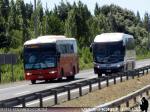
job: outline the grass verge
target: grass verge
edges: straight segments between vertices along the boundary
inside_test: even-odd
[[[141,76],[143,77],[133,79],[119,83],[116,85],[112,85],[108,87],[106,87],[100,90],[97,90],[82,97],[65,102],[61,104],[54,106],[57,107],[93,107],[107,102],[112,101],[116,99],[126,95],[135,91],[142,88],[143,87],[150,84],[150,73],[149,75]]]

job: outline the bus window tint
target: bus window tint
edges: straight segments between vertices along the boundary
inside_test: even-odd
[[[25,53],[25,68],[28,69],[43,69],[51,67],[55,67],[56,65],[56,56],[52,55],[48,52],[40,52],[40,53],[37,51],[33,52],[31,52]]]
[[[45,46],[46,45],[42,46],[37,47],[39,48],[34,48],[26,47],[24,50],[24,55],[25,69],[43,69],[51,67],[55,67],[56,65],[56,48],[53,44],[53,46],[48,45],[50,46]]]
[[[120,42],[115,42],[111,43],[106,43],[108,44],[104,43],[103,44],[101,43],[102,44],[97,43],[94,45],[93,52],[96,54],[109,55],[113,55],[118,54],[123,55],[124,54],[124,50],[122,44],[124,43]]]
[[[103,63],[107,61],[108,62],[116,62],[123,61],[123,59],[125,52],[124,47],[121,45],[124,43],[120,42],[114,42],[112,43],[95,43],[93,47],[94,59],[97,63],[98,62]]]
[[[134,39],[133,38],[129,38],[125,41],[127,42],[127,47],[126,45],[127,49],[128,50],[133,50],[135,46]]]
[[[74,49],[72,44],[60,44],[59,47],[59,51],[61,54],[74,53]]]

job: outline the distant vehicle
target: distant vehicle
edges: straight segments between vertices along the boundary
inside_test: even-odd
[[[131,35],[126,34],[122,33],[104,33],[100,35],[98,35],[96,36],[93,43],[91,44],[91,48],[90,48],[93,54],[94,66],[94,71],[96,75],[97,73],[100,78],[102,75],[103,74],[107,74],[105,75],[112,73],[121,72],[127,70],[131,70],[135,68],[135,60],[136,56],[135,51],[135,44],[133,36]]]
[[[25,79],[27,80],[31,80],[32,85],[33,84],[36,83],[36,80],[43,80],[47,81],[53,79],[60,79],[63,77],[67,77],[67,79],[72,80],[75,78],[75,73],[76,75],[79,71],[79,65],[77,51],[77,47],[76,40],[73,38],[67,38],[64,36],[60,36],[51,35],[47,36],[41,36],[35,39],[30,40],[25,42],[24,45],[24,59]]]

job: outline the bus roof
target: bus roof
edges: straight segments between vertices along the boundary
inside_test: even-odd
[[[115,42],[123,40],[125,38],[134,38],[132,37],[134,36],[123,33],[103,33],[101,34],[96,36],[94,40],[94,42]]]
[[[38,44],[45,43],[56,43],[56,41],[63,40],[76,40],[73,38],[66,38],[66,36],[60,35],[48,35],[44,36],[39,36],[38,38],[29,40],[24,43],[24,45]]]

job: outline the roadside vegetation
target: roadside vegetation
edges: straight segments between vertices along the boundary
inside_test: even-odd
[[[65,102],[59,104],[54,106],[55,107],[93,107],[101,105],[117,99],[132,93],[148,85],[149,85],[150,77],[150,75],[149,74],[138,78],[137,76],[135,79],[131,79],[127,81],[125,81],[121,83],[120,82],[115,85],[110,85],[109,87],[105,87],[100,90],[97,90],[87,94],[83,95],[82,97],[76,98],[72,100]],[[135,105],[132,101],[130,101],[130,105],[131,107]],[[137,98],[137,103],[139,103],[141,99],[142,98]],[[144,94],[142,94],[146,97],[149,97]]]
[[[26,3],[22,0],[0,0],[0,53],[16,53],[18,56],[18,64],[14,66],[15,80],[24,80],[23,67],[23,59],[22,55],[23,51],[23,43],[28,40],[36,37],[42,35],[65,35],[69,37],[73,37],[77,39],[78,43],[78,49],[80,60],[80,70],[90,68],[93,66],[92,61],[92,56],[89,50],[89,47],[93,40],[96,35],[106,32],[122,32],[130,34],[135,37],[137,58],[138,59],[150,58],[150,34],[149,36],[150,28],[150,16],[147,12],[142,19],[138,11],[136,14],[128,9],[124,9],[119,6],[113,5],[115,4],[110,5],[106,5],[101,7],[97,4],[95,4],[94,15],[90,12],[86,4],[82,3],[81,1],[71,4],[62,0],[59,5],[55,6],[54,10],[50,10],[47,8],[43,8],[40,0],[37,1],[37,7],[35,11],[32,3]],[[2,73],[2,82],[9,82],[10,80],[11,72],[10,65],[2,65],[1,69]],[[36,18],[37,28],[37,33],[35,36],[34,27],[35,18]]]

